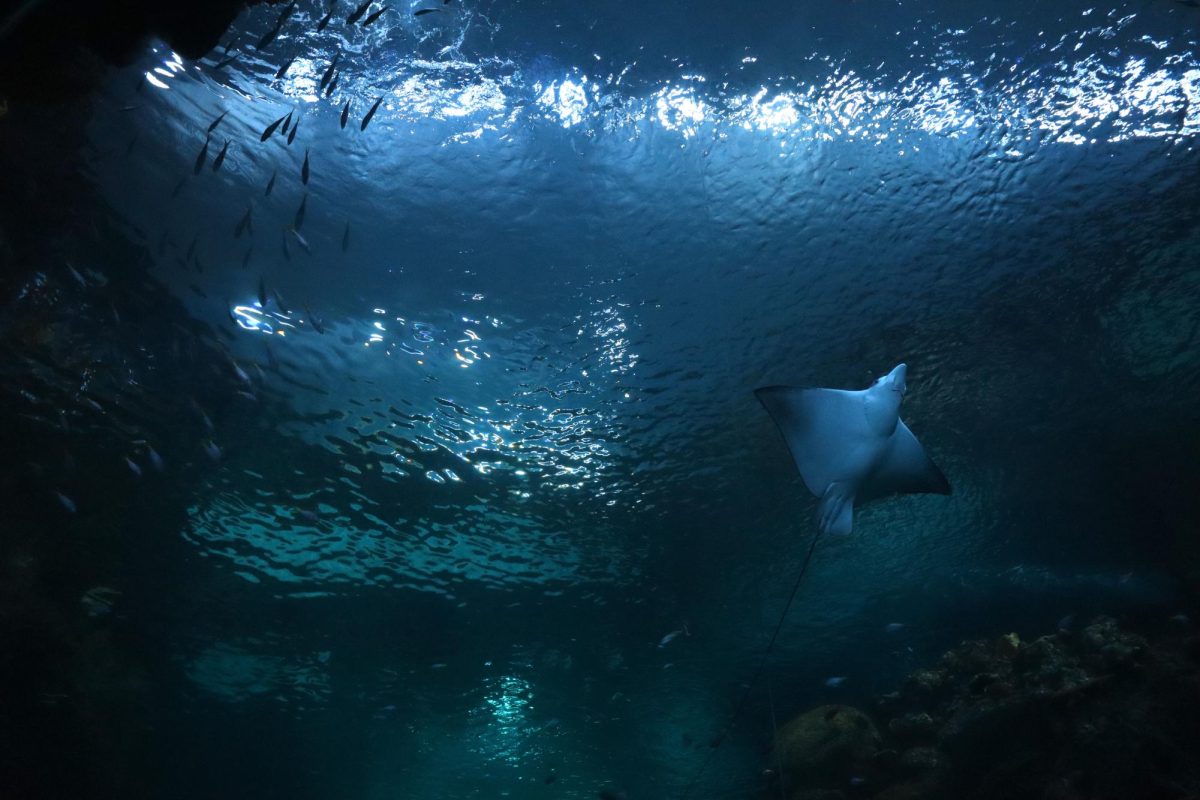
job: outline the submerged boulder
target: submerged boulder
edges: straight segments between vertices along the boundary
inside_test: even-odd
[[[780,763],[791,785],[802,787],[834,787],[846,785],[855,775],[869,768],[880,746],[880,735],[871,719],[857,708],[841,705],[825,705],[813,709],[795,718],[779,729],[776,744]]]

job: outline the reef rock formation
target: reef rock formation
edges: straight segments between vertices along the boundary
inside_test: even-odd
[[[1103,616],[1078,632],[1062,631],[1024,643],[1014,633],[988,640],[968,641],[944,655],[939,665],[912,673],[899,691],[881,697],[871,715],[846,706],[824,705],[801,714],[779,730],[776,756],[791,800],[819,796],[881,800],[1181,800],[1200,797],[1200,726],[1196,718],[1200,688],[1200,638],[1183,617],[1166,624],[1153,633],[1135,632]]]

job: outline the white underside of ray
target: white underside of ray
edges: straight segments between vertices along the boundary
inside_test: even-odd
[[[781,431],[806,486],[819,500],[817,515],[819,529],[824,533],[849,534],[853,525],[854,504],[894,493],[949,493],[949,485],[907,426],[899,418],[899,404],[904,392],[904,373],[902,365],[866,391],[769,387],[755,392]]]

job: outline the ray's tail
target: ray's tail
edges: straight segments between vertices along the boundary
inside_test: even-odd
[[[750,681],[745,687],[739,700],[728,722],[719,735],[698,769],[680,795],[679,800],[688,800],[708,767],[716,751],[725,741],[744,709],[751,693],[763,673],[785,620],[812,559],[817,544],[821,536],[819,527],[814,535],[785,605],[766,648]]]

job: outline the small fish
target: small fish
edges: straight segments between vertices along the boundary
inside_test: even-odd
[[[824,686],[831,688],[837,688],[843,685],[846,680],[845,676],[835,676],[827,678],[824,682]]]
[[[291,131],[288,135],[287,140],[287,145],[290,146],[293,142],[296,136],[298,129],[299,123],[299,119],[297,119],[295,124],[292,127]]]
[[[317,32],[321,32],[330,22],[334,12],[332,3],[330,9],[325,16],[321,19],[316,28]]]
[[[1174,0],[1179,4],[1191,8],[1200,8],[1200,0]]]
[[[326,98],[331,97],[337,87],[340,77],[340,70],[334,77],[333,79],[325,90],[325,94]]]
[[[663,648],[676,638],[684,633],[683,629],[670,632],[662,637],[658,645],[659,648]]]
[[[286,73],[295,60],[295,56],[287,59],[278,69],[275,74],[275,78],[278,79],[282,78]]]
[[[432,13],[439,12],[443,11],[443,9],[437,8],[423,8],[425,9],[420,9],[414,12],[414,16],[418,17]]]
[[[194,165],[194,175],[198,175],[202,169],[207,159],[208,148],[210,140],[207,137],[205,142],[197,156]]]
[[[228,55],[219,62],[215,64],[214,69],[221,69],[233,63],[238,57],[239,53],[235,52]]]
[[[1178,624],[1186,625],[1190,623],[1190,618],[1185,614],[1181,613],[1175,615],[1171,617],[1169,621],[1174,622]]]
[[[341,113],[340,122],[340,126],[343,130],[347,124],[350,108],[350,100],[347,100]]]
[[[256,50],[262,50],[269,46],[281,32],[281,25],[277,24],[266,32],[256,44]]]
[[[301,171],[302,184],[307,185],[309,180],[310,172],[310,167],[309,150],[307,147]]]
[[[295,228],[288,229],[293,235],[300,246],[307,254],[311,255],[311,250],[307,241]]]
[[[217,117],[211,122],[206,131],[210,134],[216,129],[227,115],[228,111],[224,111]]]
[[[291,310],[284,301],[281,295],[278,291],[273,289],[272,291],[276,304],[283,313],[290,314]]]
[[[1057,630],[1062,631],[1069,631],[1073,628],[1075,621],[1075,614],[1068,614],[1059,620],[1056,626]]]
[[[269,197],[274,187],[277,175],[277,170],[274,170],[267,184],[265,191],[264,196]]]
[[[180,193],[186,184],[187,180],[186,176],[181,178],[174,188],[171,194],[171,199],[176,198]],[[203,164],[201,161],[201,168]]]
[[[243,384],[248,386],[252,383],[249,376],[236,362],[231,359],[230,363],[236,378]]]
[[[252,246],[247,249],[244,255],[241,262],[241,269],[246,269],[247,268],[253,252],[253,248]]]
[[[448,665],[445,663],[438,662],[431,664],[430,668],[435,670],[440,669],[445,669]]]
[[[215,172],[219,170],[225,160],[230,141],[231,140],[226,140],[225,144],[213,162],[212,169]]]
[[[294,219],[293,228],[297,231],[301,230],[304,222],[306,214],[307,194],[305,194],[300,205],[297,210]]]
[[[346,24],[354,24],[364,15],[374,0],[367,0],[347,17]]]
[[[347,251],[350,245],[350,222],[347,220],[341,244],[341,249],[343,253]]]
[[[163,472],[165,468],[165,464],[163,460],[153,447],[146,445],[147,456],[151,464],[157,472]]]
[[[284,115],[266,127],[262,133],[260,139],[261,142],[266,142],[278,127],[283,124],[284,120],[287,119],[288,115]]]
[[[282,231],[282,236],[281,240],[282,244],[282,252],[285,259],[289,262],[291,261],[291,255],[288,243],[287,229]]]
[[[222,456],[222,451],[212,440],[208,440],[204,445],[204,449],[207,456],[214,462],[219,462]]]
[[[55,493],[58,500],[65,510],[72,514],[76,513],[77,508],[75,502],[69,497],[61,492],[57,491]]]
[[[250,210],[247,206],[246,212],[241,217],[233,230],[233,235],[234,239],[241,239],[241,235],[246,233],[246,228],[250,227]],[[251,235],[253,235],[253,231],[251,231]]]
[[[340,50],[330,62],[323,74],[319,86],[319,90],[324,90],[330,82],[334,74],[338,62],[340,58]]]
[[[130,471],[137,477],[141,477],[143,473],[141,467],[135,462],[128,457],[125,457],[124,460]]]
[[[88,284],[86,280],[80,272],[76,270],[70,262],[65,262],[68,269],[74,278],[81,286],[86,288]]]
[[[384,6],[384,7],[375,12],[370,15],[363,21],[362,26],[364,28],[369,26],[380,18],[390,7]]]
[[[326,331],[322,322],[322,321],[313,314],[310,307],[306,304],[304,308],[310,323],[317,332],[323,335]]]
[[[360,126],[360,131],[365,131],[381,104],[384,98],[382,95],[375,102],[362,120]]]
[[[899,632],[906,628],[906,625],[903,623],[890,623],[885,626],[885,632],[890,634],[894,634]]]
[[[280,130],[281,134],[287,134],[289,129],[293,114],[290,110]]]
[[[261,277],[258,288],[258,299],[260,308],[266,310],[268,299],[264,281]]]

